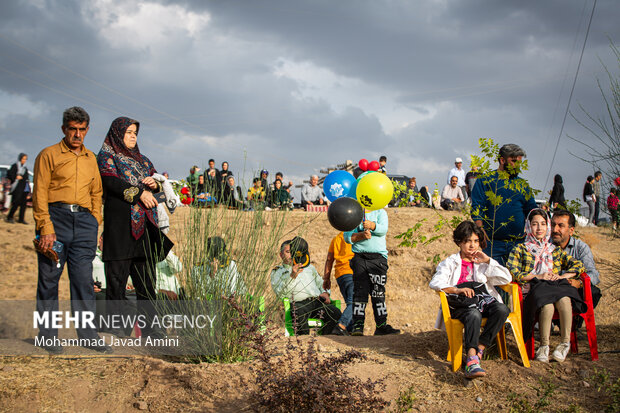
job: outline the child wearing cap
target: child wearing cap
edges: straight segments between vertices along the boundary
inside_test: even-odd
[[[282,260],[282,264],[274,268],[271,273],[271,282],[274,292],[279,299],[289,298],[297,335],[309,333],[308,318],[320,318],[324,323],[319,333],[326,334],[347,335],[346,330],[337,323],[342,314],[339,309],[330,302],[329,290],[323,289],[323,279],[310,261],[307,242],[302,237],[295,237],[294,239],[283,242],[280,248],[280,256]]]

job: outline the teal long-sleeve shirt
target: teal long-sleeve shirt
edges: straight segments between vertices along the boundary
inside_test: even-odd
[[[386,235],[388,230],[388,217],[385,209],[366,212],[365,220],[374,222],[376,226],[375,230],[371,231],[371,239],[360,241],[353,243],[351,237],[353,234],[364,231],[362,223],[355,230],[349,231],[344,233],[345,242],[352,244],[352,251],[355,253],[378,253],[383,255],[387,259]]]

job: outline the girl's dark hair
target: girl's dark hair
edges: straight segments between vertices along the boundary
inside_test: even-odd
[[[462,221],[456,228],[453,232],[453,241],[459,246],[470,238],[472,234],[476,234],[478,236],[481,249],[486,247],[486,240],[482,228],[477,226],[474,222],[470,221]]]
[[[532,210],[528,217],[528,219],[531,223],[533,219],[533,217],[538,216],[542,216],[546,222],[549,218],[547,214],[544,210],[540,209],[536,209]]]

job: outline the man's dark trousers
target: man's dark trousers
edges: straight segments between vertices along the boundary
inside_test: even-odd
[[[92,264],[96,251],[98,224],[96,218],[88,212],[81,211],[73,212],[68,209],[50,205],[49,210],[57,240],[63,244],[63,250],[58,254],[60,267],[53,261],[41,254],[37,254],[38,260],[37,312],[58,311],[58,283],[65,264],[67,262],[70,284],[71,310],[75,311],[96,313],[94,286],[92,275]],[[79,338],[99,338],[95,328],[80,328],[76,330]],[[39,330],[39,334],[46,338],[57,337],[58,331],[54,328],[46,328],[42,326]]]
[[[18,222],[24,222],[26,209],[27,205],[27,197],[26,192],[19,197],[14,197],[9,211],[7,215],[7,219],[12,219],[14,215],[19,207],[19,213]]]
[[[341,316],[340,310],[334,304],[325,304],[317,297],[312,297],[305,300],[294,302],[293,301],[291,309],[296,328],[296,334],[299,335],[309,334],[308,318],[320,318],[323,322],[323,326],[321,329],[321,334],[330,334],[336,325]]]
[[[597,198],[595,202],[595,210],[593,220],[594,220],[594,224],[597,225],[599,224],[600,203],[599,200],[598,195]]]

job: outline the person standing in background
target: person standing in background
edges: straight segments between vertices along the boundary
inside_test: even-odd
[[[565,197],[564,192],[563,181],[561,175],[556,174],[554,178],[554,185],[550,197],[549,201],[550,207],[554,210],[558,208],[566,210],[567,209]]]
[[[386,162],[387,164],[387,158],[385,155],[381,155],[383,156],[380,156],[379,161],[380,167],[379,172],[384,173],[382,174],[387,175]]]
[[[468,198],[466,186],[466,174],[462,167],[463,160],[459,156],[455,160],[455,167],[451,169],[448,176],[447,183],[449,186],[451,183],[451,178],[455,176],[458,178],[457,186],[461,188],[461,191],[464,197],[462,201],[467,201]]]
[[[602,171],[596,171],[594,175],[594,181],[592,182],[594,194],[596,199],[595,202],[595,210],[593,219],[594,225],[598,226],[599,222],[600,203],[601,195],[601,186],[600,182],[602,178]]]
[[[594,193],[593,184],[595,180],[593,176],[588,176],[584,185],[583,192],[583,199],[588,206],[588,222],[587,226],[594,227],[595,207],[596,201],[597,199]]]
[[[220,176],[220,185],[222,193],[223,193],[228,181],[228,176],[233,176],[233,172],[229,170],[229,164],[227,161],[223,161],[221,165]]]
[[[478,171],[478,166],[474,165],[472,165],[470,170],[466,175],[465,179],[467,196],[471,197],[471,193],[472,191],[479,174],[477,171]]]
[[[24,153],[20,153],[18,157],[18,161],[11,166],[7,174],[7,177],[10,182],[11,207],[6,217],[6,222],[10,223],[14,223],[14,219],[13,217],[17,209],[19,208],[19,217],[17,222],[24,224],[28,224],[25,220],[26,203],[30,189],[28,168],[24,165],[29,157]]]

